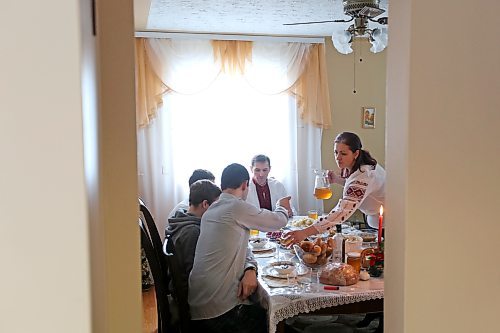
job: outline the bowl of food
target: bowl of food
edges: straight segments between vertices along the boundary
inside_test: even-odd
[[[363,231],[358,234],[358,236],[360,236],[362,238],[363,242],[373,242],[376,240],[377,236],[377,232],[375,231]]]
[[[332,238],[327,238],[326,241],[321,238],[317,238],[314,242],[310,241],[303,241],[298,244],[293,245],[294,250],[300,262],[309,267],[313,268],[317,268],[326,265],[333,252],[334,242]]]
[[[307,217],[303,217],[303,218],[293,220],[290,224],[293,227],[300,228],[304,228],[309,226],[313,224],[315,220],[311,218]]]
[[[270,264],[272,267],[278,274],[283,275],[291,274],[295,271],[295,267],[296,268],[294,263],[290,261],[277,261]]]
[[[269,240],[268,238],[262,237],[254,237],[249,239],[249,243],[252,248],[259,249],[265,247]]]

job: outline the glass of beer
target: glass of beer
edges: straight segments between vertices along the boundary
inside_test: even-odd
[[[259,236],[259,230],[255,229],[250,229],[250,237],[255,237]]]
[[[332,196],[332,191],[330,187],[330,183],[328,177],[328,170],[314,170],[315,174],[316,174],[315,179],[314,195],[317,199],[322,200],[330,199]]]
[[[312,219],[317,220],[318,218],[318,211],[316,210],[309,210],[308,213],[308,217]]]
[[[351,265],[359,275],[360,272],[361,266],[361,254],[358,252],[351,252],[347,253],[347,264]]]

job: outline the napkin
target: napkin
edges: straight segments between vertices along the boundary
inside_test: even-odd
[[[274,248],[266,251],[254,252],[253,253],[254,258],[259,258],[274,257],[275,255],[274,251],[276,250]]]
[[[270,277],[271,276],[263,276],[262,278],[263,280],[269,287],[274,288],[287,287],[297,285],[297,281],[296,278],[289,278],[290,282],[286,279]]]

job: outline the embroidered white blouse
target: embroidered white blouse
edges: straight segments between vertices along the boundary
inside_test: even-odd
[[[319,220],[314,226],[320,233],[328,231],[336,225],[346,220],[358,209],[362,212],[367,215],[367,220],[369,225],[374,228],[378,228],[378,214],[380,206],[384,204],[385,200],[385,182],[386,172],[378,163],[375,167],[368,165],[364,165],[358,170],[349,176],[346,180],[342,179],[337,182],[344,186],[342,199],[339,202],[325,218]]]

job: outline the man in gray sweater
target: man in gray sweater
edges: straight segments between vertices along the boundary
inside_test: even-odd
[[[265,210],[245,202],[248,192],[249,173],[246,168],[239,164],[234,163],[225,168],[221,177],[221,183],[222,193],[218,201],[212,204],[202,217],[200,234],[196,248],[194,263],[189,279],[189,293],[188,298],[192,319],[198,321],[198,325],[208,331],[222,333],[227,332],[254,333],[267,332],[266,317],[266,311],[257,305],[252,305],[248,298],[257,289],[257,265],[248,246],[249,233],[250,229],[256,229],[264,231],[275,231],[286,225],[288,220],[288,209],[290,209],[290,197],[281,198],[277,203],[275,211]]]

